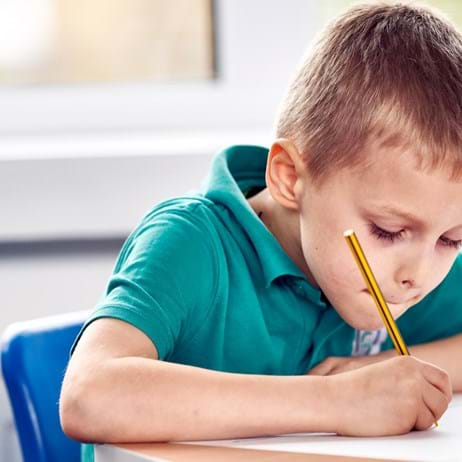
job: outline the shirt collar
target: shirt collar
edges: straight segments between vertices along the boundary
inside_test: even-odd
[[[316,302],[320,302],[322,298],[322,292],[317,288],[311,285],[302,271],[286,253],[279,242],[261,221],[245,198],[244,191],[254,186],[266,187],[265,174],[268,149],[260,146],[242,145],[236,145],[222,151],[214,157],[210,172],[203,185],[204,196],[216,203],[220,203],[230,210],[240,224],[255,248],[259,258],[262,269],[266,287],[270,286],[274,280],[282,276],[287,276],[304,280],[304,284],[306,296]]]

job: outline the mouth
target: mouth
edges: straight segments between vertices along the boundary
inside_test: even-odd
[[[395,302],[387,301],[387,304],[391,305],[395,305],[410,306],[414,305],[419,299],[420,295],[416,295],[403,302],[393,303]]]
[[[369,324],[365,327],[360,327],[368,330],[373,330],[383,328],[383,323],[379,315],[368,289],[365,289],[360,292],[367,294],[369,301],[366,309],[366,305],[363,305],[364,312],[364,319],[368,319]],[[411,306],[416,303],[421,296],[418,295],[411,298],[404,302],[397,302],[395,303],[388,300],[384,297],[392,317],[396,320],[406,312],[409,308]]]
[[[395,302],[385,299],[386,304],[389,306],[397,307],[398,306],[411,306],[419,299],[418,295],[412,297],[406,301],[400,302]],[[362,292],[366,293],[370,296],[369,290],[364,288]]]
[[[385,300],[388,305],[403,305],[409,302],[410,301],[403,301],[405,302],[398,301],[400,302],[395,302],[387,300]]]

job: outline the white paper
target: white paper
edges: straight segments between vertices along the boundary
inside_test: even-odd
[[[225,440],[201,441],[187,444],[196,444],[275,451],[352,456],[410,461],[438,462],[449,461],[462,461],[462,394],[455,395],[448,409],[439,421],[439,427],[430,429],[426,431],[416,431],[405,435],[390,437],[364,438],[356,437],[342,437],[332,434],[312,433],[285,435],[271,437]]]

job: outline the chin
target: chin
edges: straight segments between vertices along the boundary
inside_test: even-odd
[[[338,313],[346,323],[355,329],[360,330],[368,330],[373,331],[381,329],[385,327],[378,310],[368,292],[363,291],[367,297],[359,300],[355,300],[345,305],[341,305],[337,308],[335,308]],[[389,304],[389,308],[393,319],[396,319],[404,313],[407,307],[402,304]],[[351,306],[356,306],[354,310],[351,309]]]
[[[360,317],[362,318],[357,317],[353,319],[349,319],[343,318],[350,326],[358,330],[377,330],[381,329],[385,327],[383,322],[380,316],[377,311],[377,314],[373,316],[366,316]]]
[[[383,322],[380,318],[377,320],[362,320],[357,323],[354,327],[357,329],[364,330],[377,330],[381,329],[385,327]]]

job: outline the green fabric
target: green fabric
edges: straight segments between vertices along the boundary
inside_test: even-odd
[[[265,169],[268,150],[258,146],[234,146],[215,156],[210,173],[201,190],[157,204],[142,220],[123,245],[105,293],[82,330],[97,318],[106,317],[121,319],[140,329],[152,340],[162,360],[198,366],[221,371],[261,374],[290,375],[305,374],[308,370],[328,356],[347,356],[351,354],[354,330],[343,322],[319,289],[313,287],[256,215],[246,200],[246,195],[265,187]],[[462,263],[460,258],[447,281],[417,306],[404,315],[401,322],[404,337],[411,344],[462,332],[462,310],[457,295],[457,281],[461,281]],[[92,460],[91,455],[84,460]]]
[[[92,444],[81,444],[81,461],[84,462],[94,462],[94,445]]]

